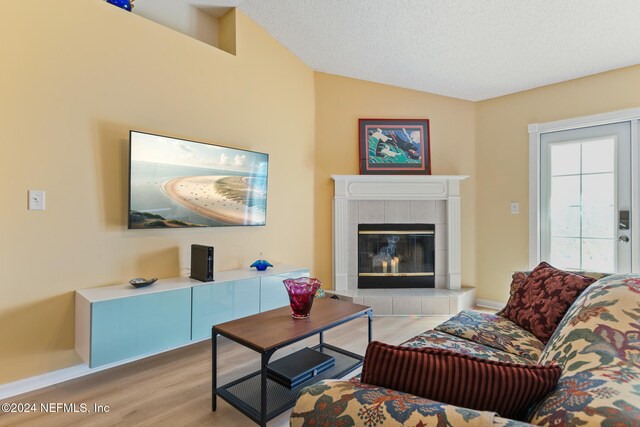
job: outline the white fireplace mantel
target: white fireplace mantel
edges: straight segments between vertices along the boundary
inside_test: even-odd
[[[460,181],[469,177],[461,175],[448,176],[444,175],[333,175],[332,178],[335,182],[335,190],[333,204],[333,254],[334,290],[339,291],[347,290],[348,264],[348,243],[347,226],[348,222],[347,205],[348,200],[445,200],[447,205],[447,247],[448,251],[447,264],[447,289],[461,289],[461,268],[460,255],[461,251],[460,214]]]

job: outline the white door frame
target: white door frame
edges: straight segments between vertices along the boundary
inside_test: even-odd
[[[630,109],[538,124],[528,124],[529,142],[529,267],[534,268],[540,261],[540,141],[540,136],[544,133],[622,122],[631,122],[631,227],[632,273],[640,273],[640,146],[640,108]]]

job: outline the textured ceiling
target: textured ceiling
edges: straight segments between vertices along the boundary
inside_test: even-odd
[[[237,6],[314,70],[470,100],[481,100],[640,63],[640,0],[630,0],[336,0],[178,0],[196,6]]]

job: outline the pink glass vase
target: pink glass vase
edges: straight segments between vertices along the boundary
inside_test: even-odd
[[[313,303],[313,299],[316,292],[321,285],[321,281],[315,278],[301,277],[294,279],[285,279],[283,282],[287,290],[289,296],[292,313],[292,317],[295,319],[304,319],[309,317],[311,308]]]

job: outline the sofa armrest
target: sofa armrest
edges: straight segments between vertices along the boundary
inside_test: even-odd
[[[324,425],[341,426],[358,426],[369,427],[374,425],[383,427],[392,426],[440,426],[445,425],[479,427],[484,426],[524,427],[530,424],[500,418],[495,413],[468,409],[446,404],[385,388],[367,385],[356,381],[325,380],[303,389],[290,417],[290,426],[295,427]]]

